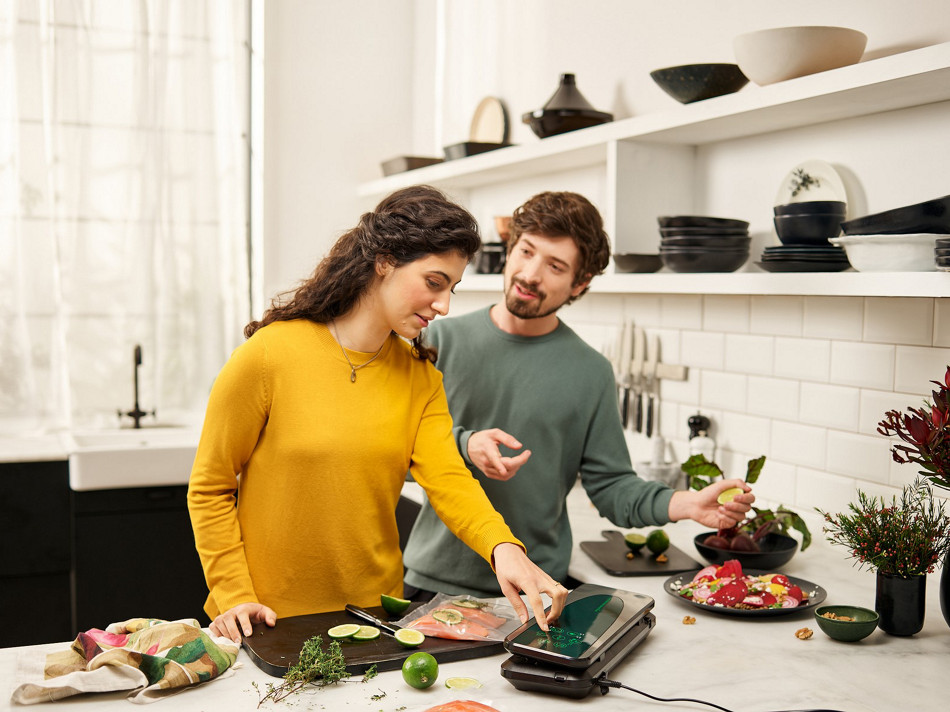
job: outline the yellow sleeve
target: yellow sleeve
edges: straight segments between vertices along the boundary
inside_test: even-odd
[[[238,478],[251,454],[266,422],[269,409],[266,374],[266,356],[263,340],[252,338],[236,349],[217,377],[211,391],[202,432],[189,482],[188,503],[197,548],[210,592],[206,611],[212,617],[240,603],[258,602],[246,558],[236,506]]]

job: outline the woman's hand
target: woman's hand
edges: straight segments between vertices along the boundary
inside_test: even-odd
[[[270,627],[274,627],[277,619],[276,612],[260,603],[244,603],[233,607],[216,617],[211,623],[209,628],[212,634],[229,638],[239,645],[242,640],[242,630],[244,636],[252,635],[252,624],[263,622]]]
[[[670,521],[677,521],[688,518],[715,529],[722,529],[734,526],[745,519],[755,499],[748,484],[738,479],[716,481],[700,490],[675,491],[671,500],[669,508]],[[725,504],[719,504],[717,500],[719,494],[730,488],[739,488],[744,492]]]
[[[567,589],[544,572],[529,559],[522,548],[512,543],[503,543],[496,546],[492,553],[493,564],[499,584],[503,593],[512,605],[522,622],[528,621],[528,613],[519,593],[524,592],[541,630],[548,630],[548,624],[558,618],[564,606],[568,593]],[[546,616],[540,593],[546,593],[551,599],[551,607]]]

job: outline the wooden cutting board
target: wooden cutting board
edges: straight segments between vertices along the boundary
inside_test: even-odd
[[[703,565],[693,559],[672,544],[665,553],[669,561],[663,563],[657,562],[655,557],[645,548],[636,554],[631,560],[625,556],[629,550],[620,531],[612,530],[601,531],[604,541],[584,541],[580,543],[581,549],[609,574],[615,576],[632,576],[667,575],[701,569]]]
[[[326,631],[331,627],[345,623],[365,623],[344,610],[279,619],[274,629],[260,623],[254,626],[252,635],[244,639],[243,646],[254,663],[267,674],[276,677],[283,677],[289,667],[298,661],[299,653],[305,641],[316,635],[322,635],[324,648],[330,641]],[[384,632],[376,640],[357,642],[341,641],[347,671],[354,675],[361,674],[375,664],[379,671],[400,669],[406,657],[417,651],[429,652],[440,662],[456,661],[488,656],[504,652],[502,641],[461,641],[429,637],[417,648],[405,648],[390,635]],[[403,616],[389,616],[380,606],[366,609],[385,622],[397,620]],[[411,610],[422,604],[413,604]]]

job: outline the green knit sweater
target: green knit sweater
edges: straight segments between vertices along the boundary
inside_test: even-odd
[[[572,549],[572,538],[565,501],[579,474],[586,491],[599,512],[621,528],[667,524],[672,489],[661,483],[644,481],[633,472],[618,413],[617,390],[609,362],[562,322],[553,332],[536,338],[511,335],[494,326],[487,308],[459,317],[435,321],[429,328],[427,341],[438,348],[437,367],[442,371],[457,443],[464,459],[512,531],[526,545],[530,558],[554,578],[565,581]],[[500,595],[497,581],[488,564],[457,539],[425,502],[404,551],[407,584],[427,590],[484,597]],[[516,437],[533,455],[508,482],[489,479],[472,465],[467,455],[468,440],[473,432],[497,427]],[[517,454],[502,448],[503,454]]]

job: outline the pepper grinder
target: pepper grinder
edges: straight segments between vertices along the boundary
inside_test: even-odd
[[[709,418],[698,413],[688,418],[688,426],[690,431],[689,440],[689,450],[690,456],[701,454],[704,456],[707,462],[714,462],[716,443],[708,434],[711,424]]]

